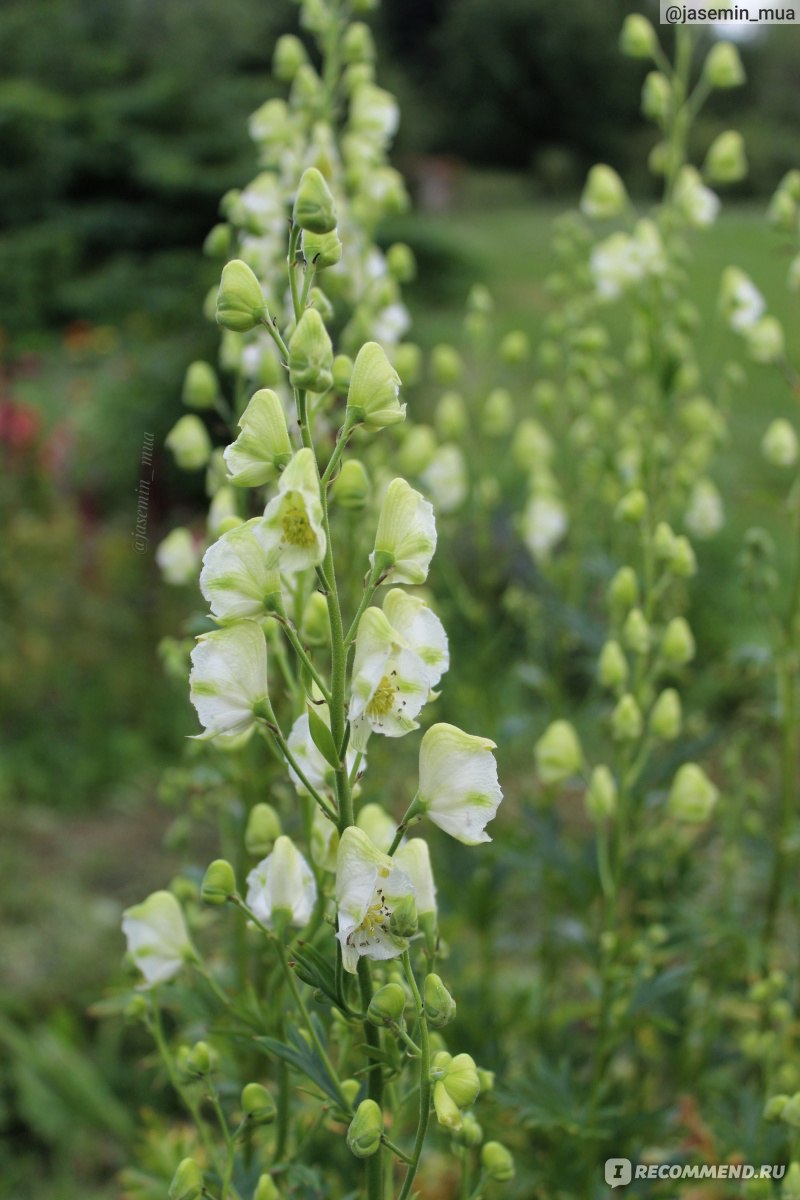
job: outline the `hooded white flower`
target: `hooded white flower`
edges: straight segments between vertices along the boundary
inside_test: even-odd
[[[447,635],[439,618],[423,600],[395,587],[387,593],[383,602],[383,611],[390,623],[411,650],[421,658],[428,672],[428,685],[432,689],[437,686],[442,676],[449,669],[449,652]]]
[[[270,567],[267,553],[261,541],[262,518],[254,518],[225,534],[210,546],[205,553],[200,578],[200,588],[214,615],[220,622],[260,617],[273,610],[281,595],[280,575],[276,567]]]
[[[437,537],[433,507],[420,493],[416,491],[402,478],[396,478],[389,484],[382,506],[376,533],[374,552],[369,556],[371,564],[375,564],[376,556],[388,566],[386,582],[418,585],[425,581],[436,546]]]
[[[704,478],[696,482],[690,495],[689,504],[684,517],[684,524],[691,534],[700,539],[705,540],[714,537],[723,527],[725,520],[723,501],[717,488],[710,479]]]
[[[259,537],[267,553],[275,556],[282,571],[294,573],[319,564],[326,553],[326,539],[322,523],[323,516],[319,490],[319,482],[311,449],[303,448],[296,453],[280,478],[277,496],[267,504],[259,533]]]
[[[199,636],[191,655],[190,698],[206,731],[196,737],[208,739],[220,734],[240,734],[249,730],[255,722],[255,710],[268,701],[267,652],[263,631],[255,622],[242,621],[231,626]]]
[[[122,929],[127,941],[128,951],[132,959],[145,978],[145,987],[152,987],[173,978],[185,963],[196,958],[186,927],[180,905],[173,894],[162,890],[152,894],[143,902],[124,911],[122,921]]]
[[[354,364],[347,399],[347,410],[353,419],[364,423],[367,429],[378,429],[404,421],[406,406],[399,401],[400,377],[389,361],[381,345],[373,341],[364,344],[359,351]]]
[[[341,836],[337,859],[336,896],[338,923],[337,937],[341,944],[343,965],[348,972],[355,973],[360,955],[380,960],[398,957],[407,947],[408,941],[391,933],[389,923],[396,903],[414,891],[411,879],[393,860],[376,848],[361,829],[351,825]]]
[[[312,868],[288,836],[282,835],[277,838],[271,853],[251,870],[247,877],[247,904],[256,917],[266,925],[272,927],[282,919],[287,923],[300,927],[305,926],[310,920],[317,897],[317,890]]]
[[[420,656],[408,647],[404,640],[380,609],[373,607],[366,610],[358,627],[353,670],[352,696],[350,706],[351,746],[363,751],[371,731],[391,737],[400,737],[419,727],[416,718],[429,696],[429,668]]]
[[[420,749],[418,807],[439,827],[464,844],[471,845],[492,840],[485,832],[485,826],[495,815],[502,798],[493,751],[496,745],[488,739],[467,734],[452,725],[440,723],[432,726],[424,735]]]
[[[399,124],[400,114],[396,100],[390,93],[372,84],[365,84],[357,88],[350,102],[349,124],[359,135],[382,146],[390,140],[396,132]]]
[[[431,496],[437,508],[444,513],[456,511],[465,501],[468,491],[468,483],[467,470],[462,452],[456,445],[446,444],[437,449],[428,465],[420,477],[422,483]]]
[[[630,287],[634,286],[649,276],[661,274],[667,268],[663,244],[657,228],[653,222],[645,219],[638,222],[632,237],[618,231],[596,245],[590,257],[590,266],[599,297],[610,300],[617,298]]]
[[[522,537],[533,559],[539,562],[547,562],[553,550],[566,534],[569,523],[567,512],[563,502],[555,495],[545,493],[533,495],[527,505],[522,518]]]
[[[431,915],[435,918],[437,911],[436,888],[432,870],[428,845],[424,839],[418,837],[407,840],[395,853],[394,860],[409,876],[414,887],[417,911],[421,924],[426,916]]]
[[[259,389],[251,398],[238,422],[240,432],[235,441],[224,449],[224,458],[232,481],[239,486],[259,486],[275,478],[279,469],[289,463],[292,453],[282,401],[272,389]]]
[[[707,227],[714,223],[720,208],[720,201],[716,194],[704,185],[698,171],[690,165],[684,165],[678,176],[675,192],[676,201],[691,225],[697,228]]]
[[[736,267],[727,267],[723,273],[721,281],[720,298],[720,307],[730,326],[735,332],[743,333],[752,328],[764,313],[766,308],[764,297],[745,273]]]
[[[309,716],[306,711],[295,720],[288,738],[289,748],[308,781],[316,791],[332,800],[335,800],[335,772],[320,751],[311,737]],[[289,774],[299,795],[307,795],[307,789],[291,766],[288,767]],[[330,726],[328,705],[315,703],[314,711],[326,725]],[[351,745],[347,748],[346,761],[348,771],[352,771],[358,751]],[[365,753],[362,751],[361,772],[366,768]]]
[[[195,580],[199,559],[198,549],[190,531],[183,527],[178,527],[170,532],[157,547],[155,557],[164,579],[169,584],[175,586],[183,586]]]

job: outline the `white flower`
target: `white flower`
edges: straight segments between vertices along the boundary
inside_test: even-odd
[[[180,905],[172,893],[162,890],[152,894],[143,902],[124,911],[122,921],[122,929],[126,938],[130,956],[145,978],[145,987],[152,987],[173,978],[186,962],[196,958],[186,927]]]
[[[268,557],[260,538],[262,523],[261,518],[254,518],[225,534],[209,547],[204,555],[200,581],[200,588],[214,615],[219,621],[231,621],[262,616],[273,609],[281,594],[279,572],[268,564]]]
[[[739,333],[743,333],[752,328],[765,312],[766,304],[764,298],[748,276],[737,267],[727,267],[723,273],[721,281],[720,298],[721,308],[732,330]]]
[[[650,276],[662,274],[666,268],[666,259],[662,240],[655,224],[648,220],[641,220],[637,224],[632,237],[618,231],[596,245],[590,257],[590,267],[598,293],[604,299],[616,299],[624,291]]]
[[[705,540],[714,537],[722,528],[725,520],[723,503],[719,491],[710,479],[704,478],[696,482],[691,493],[688,507],[684,516],[684,524],[691,534],[700,539]]]
[[[424,582],[435,550],[437,537],[433,507],[420,493],[416,491],[402,478],[396,478],[389,484],[382,506],[376,534],[374,550],[370,556],[372,566],[378,561],[388,567],[385,578],[387,582],[416,585]]]
[[[311,737],[309,716],[307,712],[302,714],[295,720],[288,738],[288,746],[303,773],[310,784],[316,791],[332,800],[335,800],[335,772],[320,751]],[[307,795],[307,789],[293,768],[289,766],[289,774],[299,795]],[[328,705],[315,704],[314,711],[326,725],[330,726]],[[352,746],[347,746],[346,761],[348,771],[352,771],[358,751]],[[366,765],[363,751],[359,770],[363,771]]]
[[[371,84],[365,84],[358,88],[351,98],[349,120],[351,128],[362,136],[382,146],[391,139],[397,131],[400,117],[399,108],[395,99],[390,93]]]
[[[210,738],[220,734],[238,734],[246,732],[253,726],[257,709],[268,703],[267,658],[266,642],[260,626],[251,621],[242,621],[231,626],[199,636],[191,656],[190,698],[206,731],[199,738]]]
[[[488,739],[467,734],[452,725],[440,723],[432,726],[424,735],[420,749],[418,807],[439,827],[464,844],[473,845],[492,840],[485,832],[485,825],[494,817],[502,798],[493,751],[496,745]]]
[[[282,835],[277,838],[271,853],[251,870],[247,877],[248,890],[246,900],[248,906],[256,917],[267,926],[272,927],[283,922],[300,927],[306,926],[311,917],[317,897],[317,889],[312,869],[304,857],[288,836]]]
[[[199,554],[192,535],[188,529],[180,527],[171,531],[157,547],[155,557],[165,582],[174,586],[182,586],[194,581],[199,563]]]
[[[347,410],[354,421],[363,422],[366,428],[372,430],[395,424],[404,420],[406,408],[399,400],[400,377],[391,365],[382,347],[376,342],[367,342],[360,348],[354,364],[347,399]]]
[[[526,507],[522,520],[522,537],[532,557],[538,562],[547,562],[553,550],[566,534],[569,523],[566,509],[559,497],[549,494],[540,494],[532,496]]]
[[[428,845],[424,839],[418,837],[410,839],[397,850],[393,859],[409,876],[414,887],[417,912],[421,922],[429,913],[435,917],[437,911],[436,888],[432,870]]]
[[[322,523],[323,518],[318,479],[312,449],[304,448],[296,453],[280,478],[277,495],[266,507],[259,536],[267,552],[276,556],[282,571],[294,573],[319,564],[326,554],[326,539]]]
[[[720,207],[720,201],[716,194],[702,183],[702,179],[696,168],[686,164],[680,171],[675,188],[675,198],[689,223],[698,228],[708,227],[716,220]]]
[[[342,834],[337,855],[336,901],[339,917],[337,937],[341,944],[343,966],[349,973],[355,973],[360,955],[381,961],[399,956],[408,946],[407,940],[391,933],[389,925],[392,913],[398,901],[408,895],[413,895],[413,885],[409,876],[388,857],[373,845],[366,833],[351,825]]]
[[[398,632],[408,648],[421,658],[427,669],[428,686],[432,689],[437,686],[442,676],[449,669],[449,652],[447,635],[439,618],[421,598],[409,594],[395,587],[387,593],[383,602],[383,611],[392,627]]]
[[[391,737],[400,737],[419,727],[416,718],[429,696],[429,668],[420,656],[411,650],[380,609],[373,607],[366,610],[359,623],[353,669],[352,697],[350,705],[351,745],[360,750],[364,748],[371,731]]]
[[[292,452],[283,406],[277,394],[270,389],[260,389],[251,398],[238,422],[240,432],[235,441],[225,448],[224,457],[232,481],[239,486],[259,486],[273,479],[280,468],[289,463]]]
[[[431,496],[437,508],[444,513],[456,511],[463,503],[468,493],[468,482],[466,466],[462,452],[456,445],[446,444],[437,449],[431,461],[420,477],[424,486]]]

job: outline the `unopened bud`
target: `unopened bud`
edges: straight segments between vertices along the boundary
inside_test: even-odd
[[[327,234],[336,228],[336,210],[334,200],[327,183],[319,170],[314,167],[309,167],[303,172],[295,199],[293,210],[293,222],[305,231],[316,234]]]
[[[687,763],[680,767],[675,776],[668,797],[668,807],[670,814],[680,820],[692,823],[701,823],[708,819],[719,797],[718,790],[698,765],[693,763]]]
[[[776,318],[770,315],[765,315],[744,331],[749,352],[753,360],[759,363],[766,364],[775,362],[781,358],[785,351],[785,338],[782,325]]]
[[[259,1179],[257,1186],[253,1194],[253,1200],[280,1200],[280,1193],[272,1178],[269,1174],[262,1174]]]
[[[373,996],[367,1010],[367,1017],[374,1025],[398,1024],[402,1019],[406,1003],[405,992],[400,984],[391,982],[378,989]]]
[[[438,974],[432,973],[427,975],[424,984],[423,994],[425,1014],[430,1026],[436,1029],[442,1028],[455,1018],[456,1010],[456,1002],[442,981]]]
[[[738,50],[732,42],[719,41],[712,46],[706,58],[703,68],[703,74],[713,88],[728,89],[742,85],[745,81],[745,73]]]
[[[580,771],[583,761],[583,755],[579,739],[573,726],[565,720],[557,720],[550,725],[535,745],[534,750],[538,774],[546,785],[561,783]]]
[[[581,210],[588,216],[595,219],[611,219],[622,214],[627,204],[627,194],[622,180],[616,171],[606,164],[597,164],[590,169],[580,202]]]
[[[206,871],[201,888],[201,897],[204,902],[211,905],[224,905],[236,891],[236,883],[233,868],[229,862],[223,859],[213,861]]]
[[[762,451],[767,461],[776,466],[785,467],[793,466],[797,462],[798,454],[798,438],[793,427],[788,420],[780,418],[771,422],[762,441]]]
[[[607,820],[613,817],[617,807],[618,791],[614,777],[610,769],[606,765],[600,764],[593,769],[589,785],[585,797],[586,810],[591,818],[597,822]]]
[[[617,505],[615,512],[616,519],[633,523],[640,523],[647,513],[648,505],[647,497],[641,489],[635,489],[624,495]]]
[[[655,736],[667,741],[673,740],[680,734],[682,719],[682,712],[680,698],[676,690],[672,688],[667,688],[660,693],[651,711],[649,720],[651,730]]]
[[[281,822],[278,814],[273,806],[265,802],[259,802],[253,806],[248,818],[245,833],[245,846],[249,854],[255,857],[264,858],[272,851],[275,842],[282,832]]]
[[[232,239],[232,232],[229,224],[224,222],[214,225],[206,236],[203,245],[203,253],[210,258],[227,259],[230,252]],[[213,320],[213,309],[209,317]],[[211,293],[215,297],[216,293]]]
[[[397,452],[397,462],[400,469],[403,473],[414,476],[420,476],[431,463],[437,448],[436,436],[432,428],[426,425],[416,425],[411,429]]]
[[[392,934],[401,938],[411,938],[417,932],[419,924],[415,900],[413,895],[407,894],[398,901],[389,919],[389,927]]]
[[[193,1046],[189,1052],[186,1061],[186,1067],[189,1074],[206,1077],[216,1070],[218,1060],[216,1052],[204,1041],[200,1041]]]
[[[377,1103],[371,1099],[365,1099],[360,1103],[347,1131],[347,1144],[351,1152],[358,1158],[365,1158],[370,1157],[376,1153],[380,1147],[384,1130],[383,1115]]]
[[[481,416],[481,426],[484,433],[492,437],[501,437],[507,435],[513,427],[514,421],[514,409],[513,402],[510,392],[504,388],[495,388],[489,393],[484,404]]]
[[[333,384],[332,374],[333,354],[331,341],[322,318],[315,308],[307,308],[303,313],[289,342],[289,375],[293,387],[318,393],[326,392]]]
[[[301,66],[305,64],[308,60],[305,48],[299,38],[288,33],[278,38],[274,50],[272,67],[274,78],[286,83],[292,82]]]
[[[344,508],[360,511],[366,507],[371,493],[371,486],[366,469],[362,462],[356,459],[348,459],[344,464],[334,483],[332,492],[335,502]]]
[[[527,360],[530,355],[530,340],[525,332],[518,330],[509,332],[501,341],[499,349],[500,358],[505,362],[511,365],[519,365]]]
[[[247,1120],[256,1125],[263,1125],[271,1123],[275,1119],[276,1107],[274,1099],[268,1089],[259,1083],[251,1082],[246,1085],[241,1094],[241,1104],[242,1110]]]
[[[400,343],[392,349],[392,362],[401,379],[403,387],[409,387],[419,382],[422,374],[422,353],[420,347],[413,343]]]
[[[211,440],[203,422],[195,414],[186,414],[179,419],[165,439],[165,443],[173,454],[177,464],[182,470],[191,471],[198,470],[207,465],[211,454]]]
[[[642,90],[641,105],[643,114],[650,119],[659,123],[663,122],[669,111],[671,100],[671,87],[666,77],[660,71],[653,71],[646,76]],[[666,149],[661,142],[654,150]]]
[[[618,690],[624,686],[628,677],[628,663],[622,648],[618,642],[612,639],[606,642],[601,651],[598,662],[598,679],[602,686],[611,690]]]
[[[335,265],[341,261],[342,255],[342,243],[335,229],[325,234],[316,234],[306,230],[303,234],[302,245],[304,259],[318,270],[324,269]]]
[[[246,332],[258,325],[266,316],[267,310],[265,300],[258,280],[251,268],[239,258],[224,265],[217,297],[216,312],[217,323],[226,329],[235,332]]]
[[[344,57],[346,64],[368,63],[373,62],[376,56],[375,47],[371,32],[368,26],[362,22],[355,22],[346,29],[342,44]]]
[[[398,242],[390,246],[386,256],[389,273],[400,283],[409,283],[416,277],[417,265],[413,252],[407,244]]]
[[[737,131],[729,130],[718,135],[708,150],[704,166],[704,173],[710,182],[723,184],[738,182],[746,176],[748,169],[743,139]]]
[[[620,51],[628,57],[644,59],[653,57],[657,44],[656,34],[652,25],[647,18],[639,14],[630,14],[624,20],[620,36]]]
[[[480,1145],[483,1139],[483,1130],[472,1112],[462,1114],[461,1128],[453,1131],[453,1137],[456,1144],[470,1148],[474,1148]]]
[[[212,408],[220,392],[218,379],[212,367],[204,361],[195,361],[190,364],[185,375],[182,393],[183,403],[188,407],[198,409],[207,409]]]
[[[436,407],[434,418],[435,426],[439,435],[446,441],[457,440],[463,435],[466,430],[468,422],[466,406],[461,395],[453,391],[448,391],[442,395]]]
[[[622,634],[626,647],[638,655],[645,655],[650,648],[651,634],[650,627],[641,609],[637,607],[630,610],[623,626]]]
[[[695,654],[695,641],[687,621],[682,617],[675,617],[669,623],[664,633],[660,649],[662,658],[669,664],[678,665],[684,665],[691,661]]]
[[[168,1200],[195,1200],[202,1195],[204,1185],[203,1174],[199,1166],[195,1160],[187,1157],[181,1161],[171,1181],[168,1192]]]
[[[687,578],[696,574],[697,564],[695,553],[689,540],[684,535],[680,535],[676,537],[671,564],[672,571],[675,575],[682,578]]]
[[[463,372],[463,363],[457,351],[453,346],[446,344],[437,344],[431,352],[431,371],[435,382],[444,386],[451,385],[457,382]]]
[[[643,720],[640,708],[634,696],[628,692],[620,698],[611,715],[611,729],[614,739],[620,741],[636,741],[642,734]]]
[[[495,1182],[508,1182],[513,1180],[515,1173],[513,1157],[509,1151],[499,1142],[493,1141],[485,1144],[481,1152],[481,1165],[488,1178]]]
[[[637,578],[633,568],[624,565],[616,573],[609,584],[608,597],[612,607],[624,610],[628,609],[636,604],[639,598],[639,588]]]

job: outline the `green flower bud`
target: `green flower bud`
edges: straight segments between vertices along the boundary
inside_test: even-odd
[[[583,755],[579,739],[573,726],[565,720],[557,720],[550,725],[536,743],[534,749],[537,770],[542,781],[547,785],[562,783],[572,776],[580,772],[583,761]]]
[[[636,607],[629,612],[622,630],[624,642],[627,648],[639,655],[645,655],[650,648],[651,634],[650,627],[641,609]]]
[[[429,465],[435,454],[437,447],[436,437],[432,428],[426,425],[415,425],[408,433],[397,453],[397,462],[400,470],[405,474],[413,476],[420,476]]]
[[[513,1180],[515,1173],[513,1157],[503,1145],[496,1141],[492,1141],[485,1144],[481,1152],[481,1165],[488,1178],[495,1182],[508,1182]]]
[[[359,351],[354,364],[347,400],[347,415],[352,423],[363,423],[368,430],[376,430],[405,420],[406,405],[399,402],[400,376],[390,363],[383,348],[377,342],[367,342]]]
[[[211,863],[206,872],[203,881],[201,891],[201,897],[204,902],[211,905],[224,905],[227,901],[236,891],[236,884],[234,872],[230,863],[222,858]]]
[[[259,802],[252,807],[247,821],[244,840],[247,851],[250,855],[260,858],[266,857],[271,851],[275,842],[282,832],[281,822],[278,814],[272,805],[265,802]]]
[[[613,691],[621,689],[627,681],[629,669],[626,657],[619,643],[613,639],[605,642],[598,661],[598,679],[602,686]]]
[[[731,42],[719,41],[712,46],[706,58],[703,68],[703,74],[712,87],[719,89],[733,88],[743,84],[746,77],[739,53],[735,45]]]
[[[765,433],[762,443],[762,452],[767,461],[776,466],[787,467],[795,465],[798,457],[798,440],[794,428],[788,420],[778,418],[771,422]]]
[[[530,342],[528,336],[524,331],[510,331],[501,341],[499,349],[500,358],[505,362],[511,365],[519,365],[528,360],[530,356]]]
[[[389,920],[389,930],[395,936],[401,938],[409,938],[414,936],[418,930],[419,924],[415,900],[413,895],[407,894],[400,899],[395,906]]]
[[[392,350],[392,363],[399,375],[403,386],[409,387],[419,382],[422,374],[422,353],[419,347],[413,343],[400,343]]]
[[[334,309],[332,304],[325,293],[318,287],[313,287],[309,297],[309,307],[319,313],[323,321],[327,323],[331,321],[334,315]]]
[[[463,363],[459,354],[453,346],[446,344],[437,344],[431,352],[431,370],[434,381],[443,386],[451,385],[457,382],[463,372]]]
[[[384,1130],[383,1115],[377,1103],[371,1099],[365,1099],[359,1105],[348,1129],[347,1136],[347,1144],[351,1152],[358,1158],[365,1158],[370,1157],[376,1153],[380,1147]]]
[[[781,1107],[780,1119],[786,1124],[795,1129],[800,1128],[800,1091],[787,1099],[785,1104]]]
[[[639,598],[639,590],[637,578],[633,568],[624,565],[616,573],[609,584],[608,593],[609,601],[612,607],[626,610],[636,604]]]
[[[333,354],[331,341],[322,318],[315,308],[307,308],[303,313],[289,342],[289,373],[292,386],[302,390],[308,390],[319,394],[327,391],[333,384],[332,372]]]
[[[659,123],[663,122],[670,110],[672,92],[669,82],[665,76],[659,71],[652,71],[646,76],[642,89],[641,106],[643,114],[648,118]],[[662,143],[653,150],[659,150],[663,153],[667,148]],[[662,165],[655,173],[662,174],[664,166]]]
[[[620,741],[631,741],[638,740],[642,732],[643,720],[640,708],[634,696],[627,692],[620,698],[611,715],[611,729],[614,739]]]
[[[222,272],[216,307],[216,322],[227,330],[235,332],[246,332],[258,325],[267,315],[266,303],[258,280],[251,268],[240,259],[234,259],[226,264]]]
[[[378,989],[373,996],[367,1010],[367,1016],[371,1023],[379,1026],[387,1024],[399,1024],[402,1019],[406,1003],[406,996],[401,984],[391,982]]]
[[[669,688],[660,693],[650,713],[650,727],[654,735],[664,740],[672,740],[680,734],[682,720],[682,709],[679,695],[675,689]]]
[[[783,1111],[790,1099],[789,1095],[781,1094],[770,1097],[767,1101],[763,1111],[764,1120],[768,1122],[775,1122],[781,1118]]]
[[[443,1028],[455,1018],[457,1005],[455,1001],[438,974],[431,973],[425,978],[423,993],[425,1013],[430,1026],[435,1029]]]
[[[662,658],[669,664],[680,665],[685,665],[693,659],[695,654],[695,641],[687,621],[682,617],[676,617],[669,622],[663,636],[660,650]]]
[[[588,789],[585,795],[585,804],[587,812],[592,819],[598,822],[610,819],[615,815],[617,806],[618,792],[616,782],[610,769],[605,765],[600,764],[593,769]]]
[[[198,470],[207,465],[212,451],[211,441],[205,426],[198,416],[192,414],[186,414],[178,420],[165,439],[165,443],[172,452],[178,466],[183,470],[189,471]]]
[[[668,797],[668,809],[671,815],[680,820],[693,823],[701,823],[707,820],[717,802],[719,795],[718,789],[713,785],[704,772],[697,764],[687,763],[680,767],[675,776]]]
[[[272,72],[276,79],[286,83],[292,83],[300,67],[308,62],[306,50],[301,40],[294,35],[286,34],[278,38],[273,55]]]
[[[620,37],[620,49],[623,54],[629,57],[643,59],[652,58],[657,47],[657,40],[653,26],[647,18],[639,14],[630,14],[624,20]]]
[[[259,1083],[251,1082],[244,1086],[241,1095],[241,1106],[245,1118],[254,1125],[263,1125],[270,1124],[276,1117],[276,1107],[274,1099],[268,1089]]]
[[[744,331],[749,351],[753,360],[759,363],[766,364],[775,362],[783,356],[785,349],[785,339],[782,324],[774,317],[766,314]]]
[[[434,1092],[438,1089],[442,1088],[459,1110],[469,1107],[478,1097],[480,1090],[480,1082],[474,1060],[469,1054],[462,1053],[452,1057],[446,1052],[435,1055],[433,1066],[435,1073],[442,1072],[435,1085]]]
[[[461,395],[451,390],[442,395],[436,407],[434,421],[437,432],[444,441],[457,440],[465,433],[468,422],[466,406]]]
[[[781,1200],[800,1200],[800,1163],[792,1162],[789,1166],[788,1170],[783,1180],[781,1188]]]
[[[366,469],[360,460],[349,459],[344,464],[333,485],[332,492],[335,502],[345,508],[357,511],[363,510],[367,505],[371,492],[371,486]]]
[[[416,276],[417,266],[413,252],[406,243],[394,243],[387,251],[387,265],[390,273],[398,282],[402,284],[411,282]]]
[[[793,233],[797,225],[798,213],[797,204],[787,191],[779,187],[773,195],[767,210],[767,219],[773,227],[782,232]]]
[[[292,446],[289,436],[282,401],[272,389],[264,388],[254,392],[238,422],[240,432],[235,441],[225,448],[224,457],[229,473],[230,481],[240,487],[256,487],[270,481],[288,464],[292,455]]]
[[[340,262],[342,257],[342,244],[337,232],[334,230],[324,234],[316,234],[305,230],[302,239],[302,246],[304,258],[318,270],[333,266]]]
[[[597,164],[590,169],[580,202],[581,209],[588,217],[596,219],[611,219],[620,215],[625,209],[628,202],[627,194],[622,180],[616,171],[606,164]]]
[[[305,642],[312,646],[319,647],[327,645],[330,639],[330,627],[327,603],[324,596],[319,591],[314,591],[309,596],[304,607],[300,628],[301,635]]]
[[[188,407],[198,409],[211,409],[220,393],[219,384],[214,370],[208,363],[201,361],[195,361],[190,364],[185,375],[182,394],[183,403]]]
[[[361,1089],[361,1083],[356,1079],[351,1078],[342,1082],[341,1089],[344,1097],[348,1104],[348,1106],[351,1110]]]
[[[638,524],[644,519],[648,509],[648,502],[647,497],[641,489],[635,489],[624,495],[617,505],[615,512],[615,519]]]
[[[218,1057],[215,1051],[204,1041],[200,1041],[191,1048],[186,1059],[186,1066],[187,1072],[193,1075],[206,1077],[211,1074],[217,1069]]]
[[[230,252],[232,240],[232,233],[230,225],[223,222],[212,227],[205,239],[203,245],[203,252],[210,258],[226,259]]]
[[[148,1003],[144,996],[140,994],[135,994],[127,1003],[124,1010],[124,1016],[126,1021],[133,1023],[147,1020],[149,1013],[149,1008]]]
[[[453,1131],[453,1138],[456,1144],[470,1148],[475,1148],[480,1145],[483,1139],[483,1130],[472,1112],[463,1113],[461,1128]]]
[[[513,436],[511,448],[512,456],[516,465],[525,470],[531,470],[547,465],[553,456],[553,442],[539,421],[531,417],[527,417],[519,422]]]
[[[691,577],[696,573],[697,567],[696,556],[689,540],[684,535],[679,535],[676,539],[671,564],[672,571],[677,576],[683,578]]]
[[[168,1192],[168,1200],[195,1200],[202,1195],[204,1183],[202,1171],[195,1160],[187,1157],[181,1161],[172,1179]]]
[[[748,169],[743,139],[738,132],[729,130],[719,134],[710,147],[704,165],[704,173],[710,182],[723,184],[738,182],[746,176]]]
[[[280,1194],[272,1178],[269,1174],[261,1174],[253,1196],[253,1200],[280,1200]]]
[[[315,234],[328,234],[336,228],[336,209],[332,194],[321,172],[316,167],[309,167],[303,172],[295,199],[293,210],[293,222],[305,231]]]
[[[374,61],[376,56],[375,47],[371,32],[368,26],[362,22],[354,22],[346,30],[342,43],[345,62],[349,64],[370,63]]]
[[[495,388],[489,394],[484,403],[481,419],[481,428],[484,433],[492,437],[501,437],[507,435],[513,427],[514,421],[514,407],[511,395],[505,388]]]

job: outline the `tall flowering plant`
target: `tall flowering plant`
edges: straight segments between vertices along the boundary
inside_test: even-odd
[[[392,282],[369,303],[356,268],[370,258],[370,187],[395,181],[379,161],[388,127],[396,120],[393,102],[362,71],[372,55],[367,27],[348,20],[347,5],[306,2],[302,20],[320,38],[327,66],[318,77],[299,39],[281,39],[278,70],[292,75],[295,106],[312,110],[313,161],[288,185],[302,157],[290,107],[262,109],[254,118],[271,172],[226,204],[237,213],[287,229],[281,282],[273,230],[263,235],[258,275],[247,236],[222,268],[214,309],[236,380],[231,442],[215,455],[212,535],[201,560],[200,587],[210,614],[191,651],[190,695],[201,727],[195,738],[228,756],[242,752],[281,764],[269,798],[294,793],[283,809],[261,797],[250,809],[241,853],[210,863],[198,897],[160,890],[125,912],[123,927],[141,983],[128,1011],[145,1022],[194,1128],[173,1155],[170,1200],[267,1200],[286,1195],[410,1198],[424,1163],[424,1149],[434,1124],[451,1141],[461,1164],[463,1195],[483,1196],[488,1185],[513,1178],[512,1158],[499,1142],[486,1142],[472,1109],[492,1078],[440,1033],[456,1016],[456,1003],[439,972],[440,947],[431,825],[468,846],[480,845],[501,801],[493,742],[448,724],[431,723],[420,740],[418,783],[405,788],[406,805],[395,812],[381,804],[391,788],[366,768],[374,739],[400,739],[418,732],[450,660],[443,623],[417,590],[427,579],[437,540],[434,507],[402,477],[387,478],[371,502],[369,479],[349,450],[405,418],[399,378],[380,336]],[[173,447],[192,467],[211,456],[208,434],[195,417],[192,430],[173,430]],[[190,399],[204,393],[225,414],[211,367],[195,363],[186,382]],[[354,509],[372,533],[362,558],[351,521]],[[321,116],[347,110],[341,144]],[[338,319],[331,298],[350,300],[350,319]],[[127,1182],[148,1196],[146,1182],[134,1171]],[[261,371],[269,344],[276,350],[266,378]],[[195,549],[183,540],[184,568]],[[350,166],[346,187],[339,145]],[[168,546],[161,564],[177,562]]]

